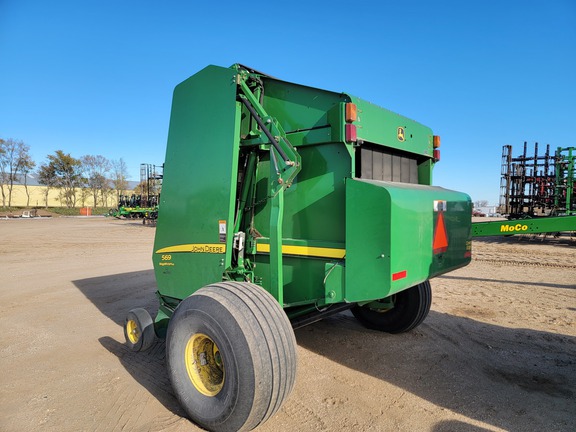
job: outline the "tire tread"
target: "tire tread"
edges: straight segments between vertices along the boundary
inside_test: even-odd
[[[188,310],[192,313],[201,313],[202,309],[197,305],[218,305],[220,313],[227,314],[247,343],[247,353],[240,353],[237,355],[249,355],[252,360],[254,377],[254,397],[249,410],[236,420],[228,423],[235,423],[234,427],[221,424],[217,430],[251,430],[267,420],[278,411],[293,389],[296,375],[297,354],[295,337],[288,318],[274,297],[258,285],[242,282],[223,281],[206,286],[182,301],[170,320],[167,343],[168,347],[172,347],[171,338],[178,321],[185,318]],[[167,349],[167,362],[170,370],[176,369],[170,354],[171,350]],[[192,399],[181,395],[179,390],[175,389],[178,397],[184,406]],[[211,428],[210,424],[204,424],[192,415],[192,420],[198,420],[202,426]],[[214,316],[216,322],[223,317]],[[171,372],[171,379],[178,380]]]

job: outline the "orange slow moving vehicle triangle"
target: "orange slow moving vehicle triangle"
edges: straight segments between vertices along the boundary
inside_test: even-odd
[[[439,212],[437,220],[433,243],[433,253],[436,254],[442,253],[446,251],[448,247],[448,242],[443,213],[444,212]]]

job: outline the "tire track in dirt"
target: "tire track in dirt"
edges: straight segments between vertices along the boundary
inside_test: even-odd
[[[330,429],[319,414],[314,411],[304,404],[299,401],[293,401],[293,402],[284,406],[282,410],[293,422],[299,424],[300,430],[313,431],[326,431]]]
[[[527,261],[509,260],[493,258],[474,258],[474,261],[482,262],[486,263],[516,266],[524,266],[547,267],[551,268],[572,269],[576,269],[576,266],[567,264],[557,263],[543,262]]]
[[[134,430],[168,430],[176,424],[187,421],[173,394],[165,365],[165,344],[158,342],[147,352],[132,352],[123,344],[109,338],[104,338],[100,341],[104,347],[114,354],[136,382],[132,382],[124,380],[114,382],[110,390],[111,396],[107,397],[95,421],[99,425],[95,431],[100,432]],[[165,406],[164,416],[157,416],[158,406]]]

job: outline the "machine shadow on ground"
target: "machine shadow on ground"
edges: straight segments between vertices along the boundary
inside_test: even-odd
[[[432,427],[431,432],[490,432],[492,430],[481,427],[473,425],[456,420],[443,420],[436,424]]]
[[[72,282],[84,295],[93,304],[99,309],[101,313],[117,324],[123,326],[125,318],[130,309],[141,307],[148,310],[154,317],[158,307],[158,303],[155,294],[157,288],[154,275],[154,271],[151,269],[140,271],[76,280]]]
[[[157,309],[156,286],[153,269],[141,271],[91,278],[73,281],[74,284],[101,313],[119,326],[123,327],[126,315],[131,308],[142,307],[146,309],[155,317]],[[105,349],[117,357],[121,364],[140,385],[146,389],[171,412],[182,417],[186,416],[173,393],[165,365],[165,344],[160,341],[156,342],[150,350],[143,352],[132,352],[124,343],[108,336],[97,339]]]
[[[476,420],[485,422],[506,430],[538,430],[518,425],[543,424],[542,430],[570,430],[556,424],[553,413],[562,410],[569,413],[573,406],[576,384],[576,370],[573,359],[576,354],[576,337],[524,329],[507,328],[463,317],[431,311],[425,322],[415,330],[404,334],[392,335],[366,329],[359,324],[350,312],[346,312],[297,330],[296,337],[300,346],[349,368],[390,383],[434,404]],[[460,430],[440,428],[437,430]]]
[[[174,395],[167,371],[165,359],[165,345],[162,341],[157,341],[150,350],[142,352],[133,352],[123,343],[117,341],[110,337],[106,336],[99,339],[100,344],[108,351],[117,357],[123,367],[128,371],[135,381],[143,387],[154,397],[168,410],[174,414],[182,417],[186,417],[185,413]]]
[[[554,412],[572,410],[576,384],[576,337],[520,328],[508,328],[459,316],[431,311],[425,322],[412,332],[399,335],[391,335],[364,329],[348,311],[297,330],[295,334],[299,346],[349,368],[404,389],[436,405],[507,430],[536,420],[548,430],[558,429],[558,424],[554,422]],[[104,315],[121,327],[128,310],[135,307],[144,307],[155,317],[157,307],[156,286],[152,269],[141,271],[77,280],[72,282]],[[115,355],[126,370],[170,411],[179,416],[186,417],[172,392],[165,365],[165,343],[159,342],[146,352],[132,353],[124,344],[107,335],[98,339],[106,350]],[[570,286],[553,286],[557,288],[574,288]],[[510,423],[512,417],[521,423]],[[489,395],[490,399],[483,399],[480,395]]]

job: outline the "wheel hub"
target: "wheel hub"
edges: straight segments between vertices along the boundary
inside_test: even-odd
[[[211,397],[216,396],[223,389],[225,375],[224,370],[224,366],[219,349],[211,338],[201,333],[196,333],[190,338],[186,346],[185,353],[185,363],[189,378],[197,390],[203,395]]]
[[[132,344],[136,344],[139,341],[140,337],[140,332],[138,328],[138,324],[133,320],[128,320],[126,324],[127,335],[129,339]]]

